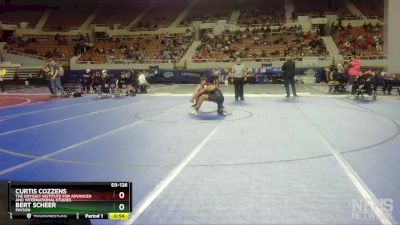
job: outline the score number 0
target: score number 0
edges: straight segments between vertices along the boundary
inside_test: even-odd
[[[118,195],[119,199],[124,199],[125,198],[125,194],[122,190]],[[118,207],[120,211],[123,211],[125,208],[125,206],[122,202]]]

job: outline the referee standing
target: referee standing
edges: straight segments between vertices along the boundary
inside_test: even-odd
[[[241,59],[237,57],[236,62],[232,69],[232,73],[235,91],[235,100],[238,101],[240,96],[240,100],[243,101],[244,99],[244,92],[243,90],[244,82],[247,78],[247,76],[244,65],[241,63]]]

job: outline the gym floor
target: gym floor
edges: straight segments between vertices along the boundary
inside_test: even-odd
[[[196,85],[154,85],[147,95],[99,99],[94,95],[71,99],[54,99],[43,101],[4,105],[0,107],[0,179],[26,181],[133,181],[134,210],[129,221],[118,222],[93,220],[93,224],[320,224],[397,224],[400,219],[400,181],[398,177],[400,154],[400,102],[398,96],[378,96],[378,101],[349,100],[344,96],[326,95],[327,89],[324,85],[298,85],[299,98],[285,98],[283,87],[279,85],[245,85],[246,101],[236,103],[232,95],[233,86],[222,87],[225,95],[225,104],[232,116],[217,116],[215,103],[205,103],[199,116],[187,115],[190,110],[189,95]],[[24,96],[29,99],[32,95],[9,89],[0,99]],[[355,210],[354,203],[368,201],[368,212]],[[385,201],[393,206],[393,210],[380,206],[379,201]],[[44,87],[35,94],[46,93]]]

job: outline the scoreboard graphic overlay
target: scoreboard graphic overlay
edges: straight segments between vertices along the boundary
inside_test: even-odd
[[[9,182],[8,187],[9,193],[8,198],[8,211],[11,219],[78,219],[106,219],[119,220],[128,219],[129,215],[132,211],[132,182],[35,182]]]

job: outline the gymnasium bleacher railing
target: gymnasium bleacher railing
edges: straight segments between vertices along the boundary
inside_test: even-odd
[[[242,61],[245,62],[263,62],[282,61],[286,61],[287,58],[283,57],[261,57],[259,58],[242,58]],[[224,59],[189,59],[186,61],[189,61],[197,63],[216,62],[234,62],[234,59],[228,59],[230,60]],[[322,56],[318,57],[311,57],[314,58],[318,58],[318,61],[326,61],[331,60],[331,57],[327,56]],[[306,57],[293,57],[295,61],[304,61],[305,58],[308,58]]]
[[[387,56],[383,55],[369,55],[367,56],[359,56],[361,60],[374,60],[387,59]],[[349,60],[355,57],[356,56],[343,56],[344,60]]]
[[[241,28],[245,28],[249,27],[254,28],[263,28],[267,26],[274,27],[280,27],[284,25],[284,23],[266,23],[264,24],[239,24],[237,25]]]
[[[141,63],[134,62],[127,60],[107,60],[106,62],[104,61],[83,61],[79,60],[75,62],[78,64],[149,64],[166,63],[176,63],[176,61],[172,60],[159,60],[156,59],[152,60],[145,60]]]

